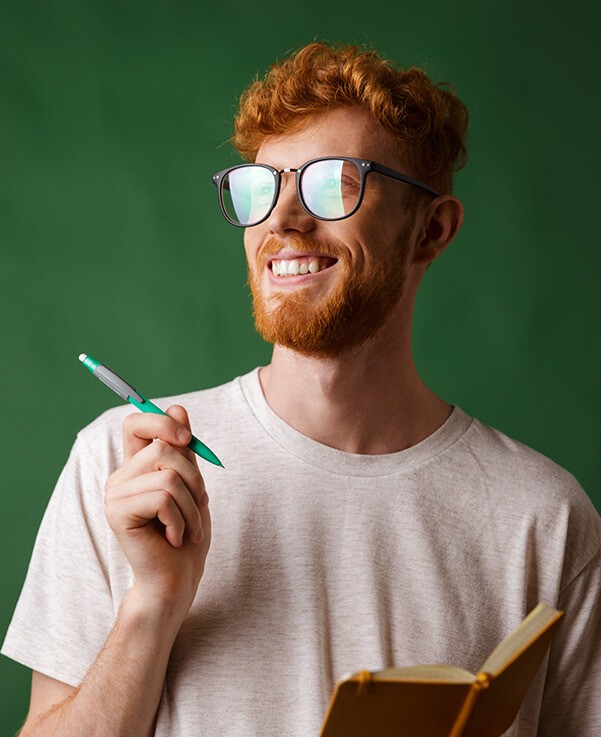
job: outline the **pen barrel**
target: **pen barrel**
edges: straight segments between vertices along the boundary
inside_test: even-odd
[[[99,363],[93,371],[93,374],[103,383],[119,395],[123,399],[128,401],[132,398],[138,401],[144,398],[132,387],[112,370],[100,363]]]
[[[217,456],[200,440],[196,436],[192,435],[192,439],[187,447],[199,456],[215,465],[223,467],[223,465]],[[166,415],[164,411],[159,408],[148,399],[140,394],[143,401],[141,403],[129,395],[127,401],[142,411],[148,413],[152,413]]]
[[[147,398],[143,395],[138,392],[137,394],[139,395],[142,401],[138,401],[135,397],[130,396],[126,397],[127,401],[136,407],[143,412],[148,413],[152,413],[157,414],[166,415],[166,413],[154,404]]]
[[[92,374],[123,399],[131,404],[141,411],[147,413],[161,414],[167,416],[167,414],[110,369],[88,355],[81,353],[78,358]],[[192,435],[192,439],[187,447],[199,456],[212,463],[223,468],[223,465],[217,456],[199,439]]]
[[[216,455],[201,441],[193,434],[191,442],[186,446],[201,457],[217,466],[221,466],[223,465]]]

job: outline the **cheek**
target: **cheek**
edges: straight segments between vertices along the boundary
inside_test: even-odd
[[[386,200],[381,200],[373,205],[366,213],[367,217],[361,231],[365,243],[372,244],[384,253],[397,253],[407,250],[415,224],[414,220],[403,206],[399,199],[390,197]]]
[[[348,220],[330,224],[327,230],[324,229],[316,238],[317,241],[329,242],[335,249],[335,254],[343,267],[345,271],[351,271],[355,273],[363,269],[366,261],[365,256],[366,246],[361,234],[353,221],[355,216],[351,216]],[[334,229],[333,225],[337,225]]]

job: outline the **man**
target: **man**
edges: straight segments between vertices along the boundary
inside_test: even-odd
[[[433,84],[420,69],[397,71],[374,54],[313,43],[274,68],[243,95],[233,143],[252,164],[220,171],[214,177],[224,215],[243,228],[257,329],[274,347],[271,364],[223,386],[163,400],[168,417],[111,409],[81,431],[44,517],[28,577],[2,652],[33,668],[31,705],[23,735],[139,737],[317,735],[335,682],[350,671],[435,662],[477,670],[494,646],[541,600],[566,611],[563,623],[508,735],[591,736],[601,734],[601,609],[597,602],[601,578],[601,520],[575,479],[548,459],[475,420],[434,394],[419,378],[411,354],[411,321],[416,292],[427,268],[451,242],[462,224],[462,204],[452,193],[452,174],[465,160],[466,109],[453,93]],[[187,445],[190,427],[223,459],[225,470],[203,463],[202,475]]]

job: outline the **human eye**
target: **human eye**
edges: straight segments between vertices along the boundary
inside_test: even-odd
[[[343,175],[340,180],[340,186],[341,192],[343,196],[348,195],[356,196],[356,195],[360,188],[360,182],[355,178],[351,175]]]
[[[253,175],[249,183],[251,195],[254,199],[261,201],[268,199],[273,195],[274,187],[274,183],[270,174],[265,169],[258,169],[253,172]]]
[[[256,184],[253,188],[252,192],[253,196],[260,197],[266,197],[271,195],[273,187],[268,184]]]

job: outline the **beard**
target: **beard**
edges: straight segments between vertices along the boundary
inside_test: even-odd
[[[285,347],[307,356],[323,358],[336,358],[373,338],[385,323],[402,296],[406,280],[405,248],[400,248],[392,257],[388,254],[373,253],[360,274],[351,264],[348,251],[332,242],[296,235],[285,241],[297,252],[331,257],[336,259],[337,283],[330,292],[318,300],[311,297],[312,285],[298,287],[292,291],[274,291],[266,297],[262,294],[261,284],[268,259],[283,249],[284,243],[274,238],[269,239],[261,250],[255,266],[248,266],[248,281],[251,291],[256,331],[268,342]]]

